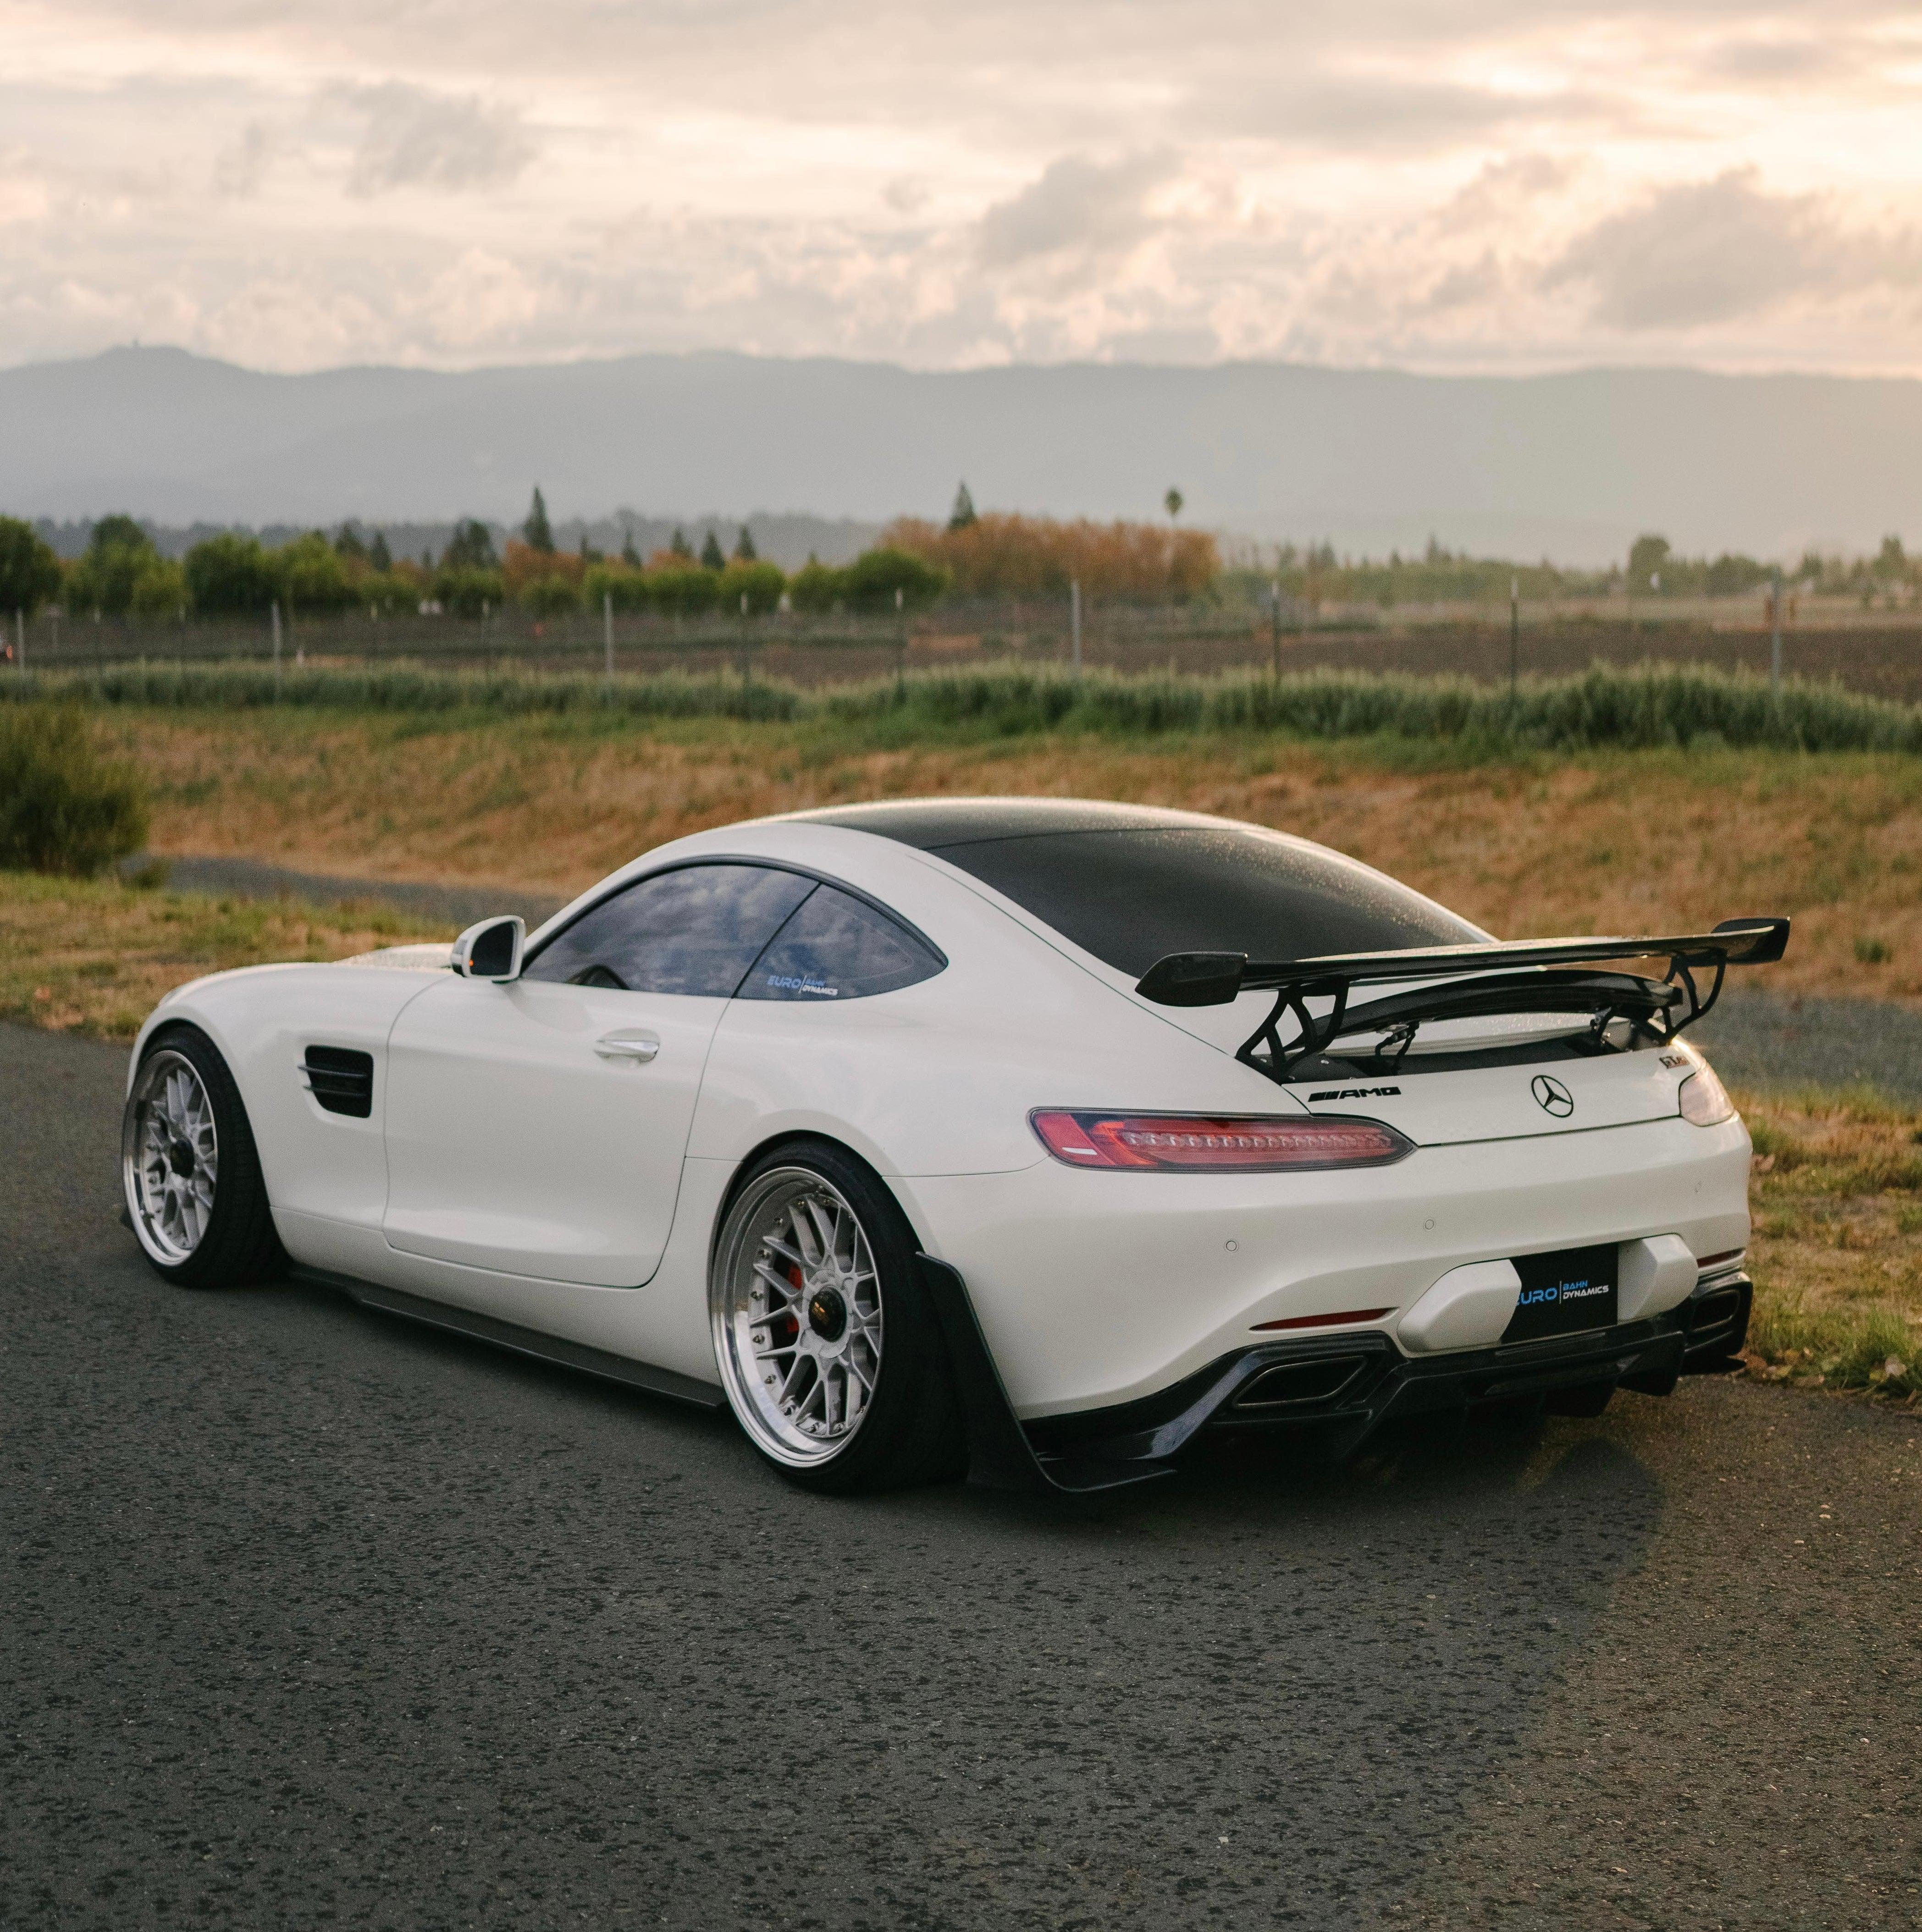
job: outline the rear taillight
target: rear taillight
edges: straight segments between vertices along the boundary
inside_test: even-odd
[[[1697,1071],[1684,1078],[1678,1089],[1678,1109],[1683,1118],[1697,1126],[1705,1127],[1717,1125],[1734,1116],[1736,1109],[1716,1074],[1704,1062]]]
[[[1087,1168],[1204,1172],[1284,1172],[1379,1166],[1399,1160],[1413,1150],[1413,1144],[1391,1128],[1378,1121],[1339,1118],[1225,1117],[1168,1114],[1123,1114],[1077,1110],[1038,1110],[1030,1115],[1033,1130],[1051,1155],[1069,1166]]]

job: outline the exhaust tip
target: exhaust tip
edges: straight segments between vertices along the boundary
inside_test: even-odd
[[[1359,1354],[1276,1364],[1256,1374],[1237,1395],[1234,1406],[1237,1412],[1272,1413],[1329,1403],[1347,1390],[1361,1374],[1369,1358]]]

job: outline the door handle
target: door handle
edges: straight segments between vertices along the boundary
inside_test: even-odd
[[[646,1034],[616,1032],[604,1035],[595,1042],[594,1050],[598,1056],[609,1060],[631,1060],[645,1064],[654,1060],[660,1050],[660,1042],[657,1036]]]

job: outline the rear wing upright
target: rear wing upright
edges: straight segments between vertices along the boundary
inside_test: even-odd
[[[1786,916],[1729,920],[1705,934],[1594,938],[1572,938],[1323,956],[1285,962],[1255,962],[1241,953],[1196,952],[1166,955],[1137,982],[1136,992],[1156,1004],[1180,1008],[1229,1004],[1246,991],[1274,991],[1273,1007],[1235,1057],[1267,1076],[1285,1084],[1294,1066],[1324,1052],[1343,1034],[1379,1028],[1385,1036],[1376,1057],[1393,1052],[1397,1065],[1424,1019],[1548,1011],[1589,1011],[1598,1040],[1614,1020],[1627,1018],[1636,1031],[1659,1042],[1672,1040],[1715,1005],[1729,966],[1772,963],[1783,956],[1791,926]],[[1661,980],[1591,969],[1599,962],[1666,958],[1669,965]],[[1442,981],[1460,985],[1423,984],[1420,990],[1352,1007],[1350,995],[1359,987]],[[1295,1033],[1284,1043],[1279,1029],[1285,1013],[1294,1019]],[[1306,1003],[1329,998],[1330,1010],[1317,1018]],[[1704,994],[1696,977],[1713,968],[1713,979]]]

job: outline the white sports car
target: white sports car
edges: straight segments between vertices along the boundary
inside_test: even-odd
[[[133,1051],[122,1146],[127,1219],[154,1267],[184,1285],[229,1285],[289,1267],[373,1305],[703,1405],[727,1404],[757,1451],[796,1482],[840,1491],[951,1477],[1089,1490],[1161,1474],[1201,1430],[1306,1424],[1350,1446],[1391,1414],[1497,1402],[1596,1413],[1618,1387],[1663,1394],[1686,1370],[1725,1365],[1746,1329],[1748,1136],[1712,1070],[1679,1034],[1717,995],[1726,966],[1780,958],[1789,922],[1750,918],[1682,937],[1498,944],[1437,903],[1333,851],[1256,826],[1177,812],[1048,800],[931,800],[816,811],[709,831],[665,845],[607,878],[529,937],[517,918],[483,922],[454,944],[214,974],[168,994]],[[1659,980],[1601,962],[1666,958]]]

